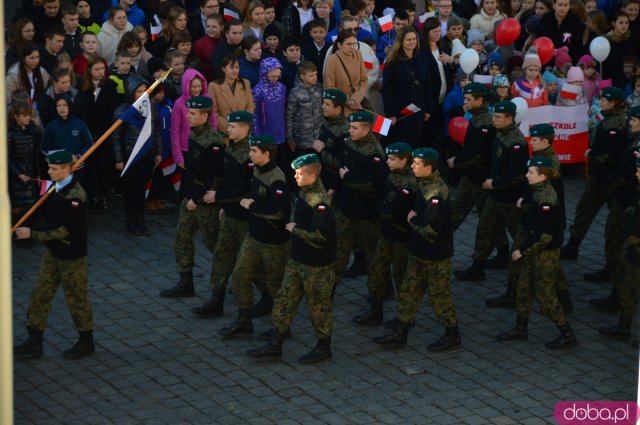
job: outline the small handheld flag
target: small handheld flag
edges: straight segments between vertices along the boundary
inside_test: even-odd
[[[381,28],[382,32],[386,32],[390,31],[393,27],[392,20],[393,22],[393,16],[389,14],[379,18],[378,22]]]
[[[230,20],[239,20],[240,16],[239,13],[231,9],[225,8],[224,8],[223,12],[223,16],[225,21]]]
[[[50,188],[53,184],[53,181],[49,180],[40,180],[40,190],[39,195],[41,196],[45,194]]]
[[[379,115],[378,115],[374,123],[373,132],[380,134],[384,136],[387,136],[391,126],[392,122],[391,120],[383,116]]]
[[[400,111],[401,113],[402,114],[408,116],[416,113],[420,111],[422,109],[421,108],[412,103],[411,103]]]

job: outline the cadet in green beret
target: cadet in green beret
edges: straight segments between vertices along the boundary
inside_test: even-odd
[[[235,111],[227,116],[229,142],[225,150],[223,159],[222,186],[217,189],[208,190],[203,197],[203,201],[208,204],[217,204],[221,210],[220,214],[221,219],[217,242],[214,249],[215,255],[210,283],[212,290],[212,298],[201,306],[191,309],[195,314],[207,317],[220,317],[224,315],[224,300],[228,281],[235,264],[241,244],[247,234],[249,214],[248,210],[240,205],[240,200],[250,193],[254,165],[249,158],[249,149],[248,140],[253,124],[253,114],[246,111]]]
[[[582,195],[577,205],[573,224],[570,228],[570,238],[567,244],[562,248],[561,253],[563,259],[575,260],[578,256],[580,246],[593,220],[603,206],[614,201],[613,190],[609,177],[611,173],[615,171],[622,158],[624,151],[621,147],[627,145],[627,139],[626,118],[624,113],[625,105],[622,91],[616,87],[607,87],[600,91],[601,112],[604,117],[591,134],[590,149],[586,150],[585,155],[588,159],[589,175]],[[604,247],[606,263],[603,269],[585,274],[584,279],[592,281],[608,281],[612,278],[619,255],[621,251],[625,217],[621,210],[611,209],[607,217],[605,241]],[[630,200],[621,199],[620,207]]]
[[[515,238],[522,211],[515,205],[523,193],[529,150],[525,138],[515,123],[516,105],[510,101],[502,101],[494,105],[493,125],[496,130],[496,137],[492,144],[492,153],[489,177],[482,184],[482,188],[489,193],[482,210],[476,233],[475,246],[473,257],[473,263],[469,268],[453,271],[460,281],[472,280],[479,281],[485,281],[485,269],[487,260],[495,245],[496,235],[503,233],[505,226],[512,238]]]
[[[365,264],[372,257],[379,237],[379,215],[376,208],[382,197],[387,174],[384,151],[372,133],[374,115],[366,111],[353,112],[349,117],[349,137],[346,142],[341,156],[340,167],[338,171],[342,185],[336,202],[337,210],[338,241],[336,267],[336,285],[338,284],[348,263],[350,251],[360,248],[364,250]]]
[[[380,226],[380,236],[374,253],[369,266],[367,285],[371,302],[370,308],[353,318],[354,323],[360,325],[378,325],[382,323],[383,317],[383,300],[391,282],[391,293],[393,293],[393,282],[397,288],[403,283],[407,264],[408,249],[410,228],[406,218],[413,205],[417,190],[416,179],[411,169],[411,165],[413,161],[412,148],[407,142],[396,142],[387,146],[385,150],[389,172],[382,200],[377,209],[381,217]],[[397,321],[389,321],[391,326]]]
[[[71,165],[73,161],[72,155],[65,151],[59,151],[48,155],[48,173],[55,186],[55,191],[46,202],[46,217],[42,228],[18,227],[14,233],[19,240],[32,238],[44,242],[47,248],[41,260],[38,276],[31,294],[27,316],[27,330],[29,335],[25,342],[14,348],[14,354],[20,358],[40,358],[43,354],[43,335],[53,299],[61,282],[65,295],[67,305],[80,336],[79,340],[74,346],[63,353],[64,358],[74,360],[95,353],[93,335],[93,314],[87,288],[87,227],[88,217],[86,203],[86,193],[72,172]]]
[[[336,248],[336,229],[335,216],[330,204],[330,200],[320,180],[321,168],[320,160],[316,154],[308,154],[298,158],[292,162],[292,167],[295,171],[295,178],[300,189],[295,203],[293,220],[285,226],[292,236],[291,249],[281,289],[274,301],[272,316],[272,328],[269,342],[265,345],[247,352],[250,356],[258,358],[272,357],[277,358],[281,357],[283,339],[288,332],[302,297],[306,294],[309,314],[317,341],[315,348],[309,353],[298,360],[304,365],[331,359],[332,309],[331,293],[334,281],[333,277]]]
[[[406,345],[409,328],[414,321],[417,312],[427,291],[433,309],[438,320],[445,325],[445,334],[438,340],[428,346],[428,351],[435,352],[459,348],[461,344],[455,307],[450,289],[451,259],[453,252],[453,229],[451,213],[451,203],[448,187],[441,177],[438,170],[439,158],[438,152],[430,148],[420,148],[413,151],[412,169],[418,183],[418,192],[413,207],[406,218],[411,228],[409,244],[409,255],[405,279],[399,290],[397,309],[398,326],[385,335],[375,338],[374,341],[386,347]]]
[[[503,341],[528,339],[528,318],[534,302],[537,298],[545,314],[560,329],[560,336],[545,345],[550,349],[559,349],[573,347],[576,343],[576,338],[556,294],[557,269],[561,268],[559,251],[563,236],[562,214],[558,205],[558,199],[550,181],[557,177],[551,158],[539,156],[529,160],[526,177],[532,190],[526,202],[527,210],[523,221],[526,233],[526,237],[516,245],[511,258],[516,262],[523,262],[524,266],[517,284],[517,318],[515,327],[498,335],[496,339]]]
[[[238,319],[230,325],[219,330],[218,334],[226,338],[253,333],[252,315],[253,299],[253,282],[259,281],[268,290],[270,302],[274,299],[281,285],[288,255],[290,235],[285,226],[289,219],[291,207],[289,186],[282,170],[277,166],[276,157],[277,146],[272,135],[264,134],[260,135],[252,135],[249,140],[249,156],[253,165],[253,175],[249,194],[242,197],[239,205],[248,212],[248,233],[242,242],[232,274],[234,298],[239,310]]]
[[[218,204],[208,203],[204,200],[207,191],[221,189],[222,179],[224,148],[223,135],[211,128],[211,116],[214,112],[211,97],[197,96],[190,99],[185,103],[188,109],[187,120],[191,129],[188,145],[188,150],[184,155],[184,173],[181,185],[184,196],[180,207],[175,239],[176,271],[180,275],[177,284],[170,288],[160,291],[160,296],[166,298],[189,297],[194,296],[193,273],[195,250],[193,239],[196,233],[200,230],[207,248],[213,255],[220,225],[220,208]]]

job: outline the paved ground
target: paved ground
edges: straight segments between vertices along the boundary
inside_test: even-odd
[[[45,357],[38,361],[15,363],[15,416],[17,424],[333,424],[552,424],[553,407],[561,400],[636,400],[638,354],[628,343],[606,341],[598,336],[597,327],[614,322],[615,317],[590,309],[588,299],[607,294],[611,286],[582,281],[581,274],[602,265],[602,231],[604,216],[600,214],[584,245],[579,262],[565,262],[576,309],[570,320],[579,338],[579,346],[570,352],[555,353],[544,349],[544,342],[555,337],[557,331],[544,315],[532,314],[529,342],[505,344],[494,341],[495,334],[514,324],[514,311],[485,309],[483,299],[504,287],[505,271],[491,272],[486,283],[452,282],[465,349],[452,354],[427,354],[426,347],[443,332],[426,301],[418,315],[418,324],[410,333],[409,347],[395,352],[382,350],[369,340],[382,330],[354,328],[349,319],[365,305],[365,280],[345,280],[338,291],[335,307],[333,362],[315,366],[301,366],[295,361],[315,344],[304,306],[292,327],[293,337],[286,341],[282,363],[259,365],[243,353],[259,343],[253,338],[222,342],[215,331],[235,318],[233,298],[227,298],[225,319],[199,320],[189,310],[206,298],[210,256],[199,242],[196,274],[198,298],[181,301],[158,299],[157,290],[171,285],[175,279],[172,240],[177,215],[175,206],[163,215],[149,218],[153,234],[147,237],[130,237],[123,234],[122,218],[115,210],[91,220],[89,267],[91,295],[95,308],[97,355],[74,362],[64,360],[60,354],[78,338],[59,292],[45,335]],[[43,245],[29,244],[14,248],[14,330],[16,340],[23,340],[28,297]],[[454,266],[467,265],[477,217],[473,214],[457,233]],[[583,180],[567,181],[569,218],[582,189]],[[259,332],[268,328],[268,321],[263,318],[256,320]],[[385,307],[389,317],[393,314],[394,302]]]

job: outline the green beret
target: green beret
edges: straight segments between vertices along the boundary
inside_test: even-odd
[[[336,89],[328,89],[323,92],[323,98],[326,99],[333,100],[338,103],[341,104],[345,104],[347,99],[347,97],[345,93],[340,90]]]
[[[186,101],[186,106],[190,109],[211,109],[213,106],[213,102],[211,98],[204,96],[195,96]]]
[[[633,106],[635,107],[631,107],[628,112],[630,118],[640,118],[640,106]]]
[[[478,82],[474,82],[467,84],[463,89],[463,94],[480,95],[486,96],[488,93],[488,89],[486,85]]]
[[[554,127],[549,124],[545,123],[540,123],[542,124],[537,124],[531,127],[529,131],[531,137],[539,137],[550,136],[553,138],[555,135]]]
[[[274,137],[268,134],[263,134],[259,135],[251,135],[248,141],[249,146],[264,148],[276,144]]]
[[[412,156],[415,158],[417,158],[439,160],[439,152],[431,148],[418,148],[413,151]]]
[[[386,147],[385,152],[387,155],[394,154],[412,153],[412,148],[408,143],[402,142],[396,142],[391,144]]]
[[[304,166],[309,165],[320,162],[319,158],[314,152],[313,154],[309,154],[303,155],[299,157],[292,161],[291,166],[294,170],[298,169]]]
[[[251,112],[245,111],[236,111],[231,113],[227,116],[227,120],[229,123],[236,122],[252,123],[253,121],[253,115]]]
[[[359,122],[374,123],[375,118],[373,114],[367,111],[357,111],[349,115],[348,120],[350,122]]]
[[[515,115],[516,113],[516,108],[517,110],[516,104],[510,101],[502,101],[495,104],[494,105],[494,113],[498,113],[511,114]]]
[[[619,88],[614,86],[610,86],[610,87],[603,88],[600,92],[600,97],[606,98],[607,100],[612,101],[616,100],[623,101],[624,99],[624,95],[623,91]]]
[[[551,158],[543,157],[536,157],[529,159],[527,166],[529,167],[533,167],[532,166],[538,167],[542,167],[553,168],[553,164]]]
[[[73,162],[73,158],[72,154],[64,150],[60,150],[52,153],[47,156],[47,160],[49,164],[60,165],[70,164]]]

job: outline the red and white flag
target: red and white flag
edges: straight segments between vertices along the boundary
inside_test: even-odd
[[[566,83],[562,85],[561,92],[560,91],[559,97],[566,99],[573,100],[575,100],[582,91],[582,87],[567,83]]]
[[[149,195],[152,183],[152,180],[150,179],[146,182],[145,187],[145,199],[147,199]]]
[[[384,136],[387,136],[391,126],[392,122],[391,120],[383,116],[379,115],[378,115],[374,123],[373,132],[380,134]]]
[[[599,113],[595,114],[594,118],[597,123],[600,123],[604,118],[604,114],[603,116],[602,112],[597,112]]]
[[[393,27],[392,20],[393,22],[393,16],[390,14],[379,18],[378,21],[379,24],[383,33],[386,32],[390,31]]]
[[[171,182],[173,186],[175,191],[179,191],[180,189],[181,184],[182,174],[181,172],[176,172],[169,177],[170,181]]]
[[[489,75],[474,75],[473,80],[475,82],[477,82],[485,85],[490,88],[492,87],[493,81],[493,77]]]
[[[161,169],[164,176],[167,176],[175,172],[177,167],[172,157],[170,157],[166,159],[162,161],[161,161],[159,165]]]
[[[156,26],[151,25],[150,28],[151,36],[151,40],[152,42],[156,40],[159,36],[162,30],[162,25]]]
[[[410,116],[420,111],[422,109],[421,108],[412,103],[411,103],[400,111],[402,115]]]
[[[364,65],[367,70],[372,70],[374,67],[374,63],[373,59],[367,57],[363,57],[363,59]]]
[[[44,195],[50,188],[53,184],[54,182],[50,180],[40,180],[40,196]]]
[[[235,20],[233,19],[239,20],[240,16],[239,13],[231,9],[224,8],[223,14],[224,20]]]

